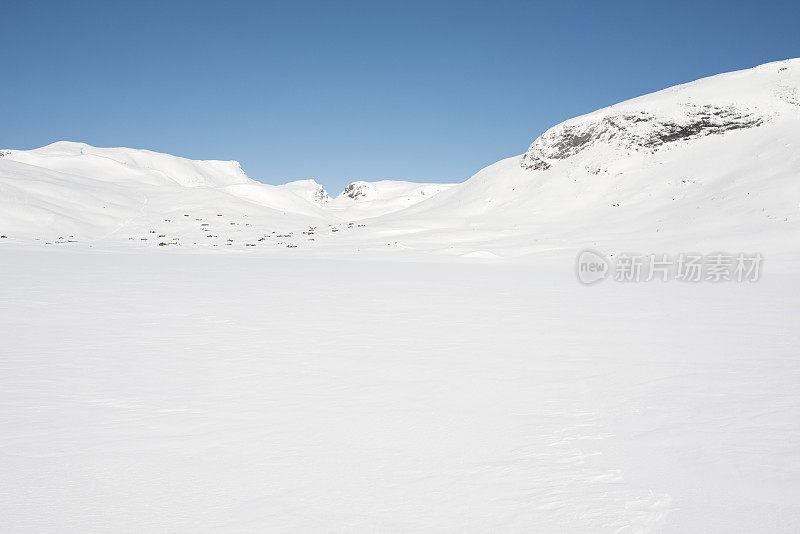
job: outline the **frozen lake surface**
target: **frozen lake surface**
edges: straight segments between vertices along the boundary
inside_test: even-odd
[[[323,260],[236,254],[97,253],[6,249],[0,253],[0,480],[0,530],[6,532],[175,531],[342,531],[797,532],[800,527],[800,375],[797,276],[775,270],[753,284],[612,283],[585,288],[575,280],[571,258],[531,261],[524,265]]]

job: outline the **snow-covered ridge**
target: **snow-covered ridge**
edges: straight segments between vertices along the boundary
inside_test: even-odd
[[[755,128],[798,105],[798,78],[800,71],[798,60],[788,60],[760,66],[754,69],[714,76],[627,101],[589,114],[566,121],[551,128],[534,141],[523,157],[521,164],[525,169],[546,170],[556,161],[568,158],[597,145],[605,145],[619,150],[653,152],[667,145],[740,129]]]
[[[421,183],[390,180],[372,181],[356,181],[348,184],[338,198],[348,198],[359,202],[379,200],[385,200],[402,197],[409,199],[423,200],[451,187],[456,184],[428,183]]]
[[[395,234],[398,246],[441,250],[453,255],[492,254],[506,257],[566,249],[595,248],[601,250],[770,250],[780,254],[800,250],[800,85],[800,60],[792,59],[732,73],[713,76],[632,99],[556,125],[535,140],[525,154],[508,158],[482,169],[466,182],[439,194],[431,200],[375,221]]]
[[[325,207],[332,199],[323,186],[312,179],[298,180],[275,186],[261,183],[248,178],[238,161],[196,160],[141,149],[119,148],[99,148],[83,143],[60,141],[34,150],[0,150],[0,158],[61,173],[84,177],[95,181],[134,186],[169,186],[216,188],[277,209],[303,213]],[[426,184],[401,181],[384,180],[375,182],[357,181],[349,184],[338,198],[336,208],[340,210],[347,207],[347,199],[372,202],[383,202],[382,208],[371,207],[377,212],[394,211],[389,204],[398,203],[397,209],[426,199],[447,188],[453,184]],[[296,200],[301,199],[311,205],[298,208]],[[268,197],[284,197],[276,202]]]
[[[323,205],[327,203],[330,199],[330,196],[323,186],[312,179],[307,179],[305,180],[299,180],[286,183],[282,187],[313,203]]]
[[[553,160],[566,159],[598,143],[604,143],[623,150],[654,151],[669,143],[694,139],[708,135],[718,134],[737,129],[758,127],[769,118],[740,110],[733,106],[720,107],[709,104],[701,106],[687,104],[681,117],[676,119],[656,116],[644,111],[606,115],[595,121],[586,121],[569,124],[563,123],[549,130],[535,140],[523,157],[522,166],[527,169],[544,170],[549,168]]]
[[[431,198],[455,186],[457,184],[426,183],[419,183],[404,181],[382,180],[380,181],[356,181],[347,185],[342,193],[330,202],[330,207],[334,212],[352,220],[383,216],[401,211]]]
[[[251,182],[237,161],[196,160],[140,149],[122,148],[99,148],[83,143],[61,141],[36,149],[27,151],[7,150],[4,158],[53,170],[68,173],[74,172],[85,176],[89,175],[110,181],[138,181],[155,185],[178,185],[186,187],[221,187]]]
[[[334,199],[314,180],[301,180],[274,187],[249,179],[236,162],[191,160],[145,150],[96,148],[85,144],[62,142],[31,151],[5,150],[0,158],[0,233],[20,243],[73,241],[135,244],[145,248],[159,243],[162,236],[183,246],[259,249],[272,246],[363,254],[367,251],[416,251],[485,258],[522,256],[547,251],[589,247],[608,250],[626,248],[676,250],[800,251],[800,60],[788,60],[741,71],[714,76],[632,99],[556,125],[535,140],[525,154],[508,158],[483,169],[462,184],[424,184],[401,181],[355,181]]]
[[[163,242],[231,247],[230,243],[250,244],[271,235],[304,235],[299,231],[322,225],[342,225],[343,221],[386,214],[426,199],[445,186],[386,181],[362,184],[370,190],[369,201],[354,206],[353,199],[343,196],[341,202],[333,202],[323,186],[312,180],[300,180],[276,186],[250,180],[237,161],[194,160],[146,150],[123,148],[97,148],[84,143],[62,141],[33,150],[0,150],[0,234],[27,241],[33,240],[48,243],[94,240],[137,242],[146,246]],[[242,227],[251,227],[243,234]]]

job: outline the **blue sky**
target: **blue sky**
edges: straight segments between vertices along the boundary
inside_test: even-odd
[[[30,149],[63,139],[103,146],[131,146],[200,159],[237,159],[251,177],[271,184],[313,177],[334,193],[354,179],[407,179],[421,181],[461,181],[489,163],[523,152],[536,136],[558,122],[616,102],[704,76],[800,55],[800,2],[564,2],[208,2],[4,2],[0,17],[0,148]]]

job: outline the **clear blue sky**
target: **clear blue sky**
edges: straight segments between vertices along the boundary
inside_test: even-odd
[[[410,1],[320,2],[62,2],[3,2],[0,11],[0,147],[26,149],[65,139],[97,145],[145,148],[198,159],[237,159],[251,177],[269,183],[313,177],[335,193],[353,179],[463,180],[487,164],[523,151],[538,134],[559,121],[632,97],[708,75],[800,55],[800,2],[667,2],[414,2]]]

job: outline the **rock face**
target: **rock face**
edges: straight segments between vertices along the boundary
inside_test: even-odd
[[[354,200],[361,199],[366,199],[374,195],[374,188],[367,182],[361,181],[357,181],[347,185],[343,191],[343,195]]]
[[[623,113],[614,113],[593,117],[594,120],[568,121],[551,128],[534,141],[523,156],[521,164],[523,168],[535,170],[546,170],[556,161],[568,158],[598,144],[605,144],[618,149],[652,152],[667,144],[712,135],[724,133],[728,131],[761,126],[767,118],[756,113],[730,106],[686,104],[678,118],[661,117],[646,111],[634,111]]]
[[[327,203],[330,199],[329,195],[323,186],[319,185],[315,190],[313,194],[313,198],[314,202],[321,204]]]

